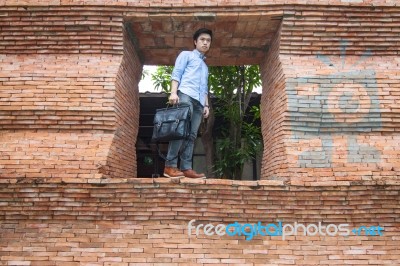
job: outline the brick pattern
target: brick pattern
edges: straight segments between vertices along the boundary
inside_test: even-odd
[[[330,66],[317,58],[297,56],[282,56],[281,60],[286,78],[286,91],[288,95],[288,110],[284,125],[290,130],[290,135],[285,141],[288,166],[288,175],[305,182],[340,180],[366,180],[391,178],[396,179],[400,176],[400,153],[398,127],[399,106],[400,98],[396,91],[400,85],[399,72],[396,68],[399,61],[397,57],[383,57],[373,56],[362,58],[358,56],[329,56]]]
[[[3,39],[13,41],[15,45],[5,46],[4,53],[0,58],[0,138],[2,145],[0,149],[0,178],[53,178],[57,176],[89,178],[107,176],[136,176],[136,152],[135,147],[138,124],[138,84],[142,66],[127,34],[123,34],[123,26],[122,21],[109,13],[97,13],[90,9],[83,12],[78,8],[76,12],[69,9],[32,8],[28,11],[12,7],[0,19],[11,26],[5,26],[2,35]],[[83,45],[84,41],[97,39],[109,46],[99,50]],[[56,40],[60,42],[54,44],[59,48],[61,43],[68,43],[68,49],[53,50],[47,45]],[[25,38],[37,43],[28,49],[26,45],[32,45],[18,39],[25,32]],[[88,31],[84,32],[77,28],[87,24]],[[66,32],[54,26],[63,24]],[[40,25],[33,29],[27,25]],[[101,22],[106,18],[111,24]],[[126,51],[124,56],[117,51]],[[78,46],[86,51],[76,50]],[[109,25],[107,29],[100,28]],[[11,23],[12,19],[18,22]]]
[[[362,55],[368,50],[370,54],[382,56],[387,55],[400,55],[400,19],[398,15],[400,11],[400,7],[362,7],[361,5],[356,7],[340,7],[298,6],[294,7],[284,6],[285,11],[281,35],[282,39],[280,48],[282,53],[289,54],[313,55],[318,54],[335,54],[340,55],[343,51],[341,42],[345,41],[347,46],[346,54],[351,54]]]
[[[287,97],[285,89],[285,78],[279,54],[281,27],[276,34],[264,62],[260,67],[260,71],[263,85],[262,97],[260,106],[261,110],[261,122],[263,137],[264,151],[262,161],[261,178],[275,179],[275,177],[284,178],[282,170],[286,170],[285,164],[286,156],[283,143],[286,135],[290,133],[285,133],[283,126],[285,118],[284,112],[287,110]]]
[[[136,177],[137,162],[136,157],[136,143],[139,126],[139,111],[140,109],[138,84],[141,78],[142,70],[142,65],[139,60],[138,55],[130,39],[128,34],[124,31],[124,56],[118,72],[116,83],[115,102],[115,110],[117,127],[109,153],[106,166],[101,166],[101,172],[106,176],[111,176],[116,178],[129,177]]]
[[[395,182],[349,182],[345,184],[334,183],[329,186],[300,186],[285,184],[281,181],[181,180],[178,184],[168,179],[102,179],[68,179],[64,178],[43,183],[39,180],[17,183],[13,180],[2,180],[0,187],[0,260],[3,265],[284,265],[394,265],[400,264],[399,237],[400,221],[398,216],[400,201],[399,184]],[[347,223],[351,227],[379,225],[384,228],[383,236],[291,236],[284,240],[277,236],[256,236],[252,241],[246,241],[244,236],[207,236],[201,233],[196,237],[194,231],[189,237],[187,226],[191,219],[196,219],[197,223],[228,224],[236,221],[240,223],[276,223],[278,219],[285,223],[331,223],[336,224]]]
[[[99,173],[98,166],[106,164],[107,154],[110,149],[113,138],[113,133],[96,132],[55,132],[23,130],[9,130],[0,132],[0,179],[13,178],[39,178],[43,179],[60,178],[91,178],[103,176]]]
[[[203,2],[174,0],[144,1],[41,1],[28,1],[0,0],[0,130],[0,265],[300,265],[400,265],[399,170],[398,102],[399,26],[397,0],[348,0],[222,1],[208,0]],[[170,15],[169,21],[180,16],[172,12],[206,12],[210,5],[217,9],[222,20],[215,24],[224,37],[217,45],[254,45],[251,33],[261,34],[270,47],[261,68],[263,81],[262,116],[265,147],[262,174],[262,181],[140,179],[136,177],[135,145],[138,125],[138,100],[137,89],[143,56],[137,53],[137,42],[122,25],[140,17],[161,28],[169,26],[148,15],[156,9]],[[279,238],[258,236],[247,242],[244,237],[213,237],[188,235],[187,224],[192,218],[204,223],[257,222],[345,223],[355,227],[362,225],[379,225],[385,227],[384,236],[322,237],[318,236]],[[223,23],[224,18],[232,22],[242,20],[234,34],[247,33],[237,40],[228,34],[232,23]],[[261,16],[266,14],[283,16],[281,28],[273,35],[279,24]],[[343,66],[342,61],[356,65],[350,70],[333,66]],[[215,49],[214,56],[229,56],[223,49]],[[155,40],[167,45],[167,37]],[[344,54],[342,41],[349,44]],[[253,50],[246,54],[260,56]],[[200,25],[213,25],[209,21]]]
[[[11,54],[33,54],[37,53],[78,54],[113,54],[122,55],[123,51],[122,40],[122,18],[119,12],[114,12],[110,9],[91,7],[82,8],[78,6],[72,7],[51,7],[52,4],[48,1],[41,1],[42,5],[45,4],[50,6],[37,7],[29,6],[28,1],[23,4],[23,7],[1,7],[0,26],[1,26],[0,37],[0,48],[4,53]],[[17,1],[14,5],[21,6],[21,2]]]
[[[1,20],[2,31],[1,35],[4,54],[0,59],[1,79],[0,124],[2,140],[1,157],[2,161],[0,177],[31,177],[52,178],[61,171],[64,177],[74,177],[79,176],[83,178],[107,176],[136,176],[136,156],[135,145],[138,126],[138,101],[137,86],[141,71],[141,65],[127,33],[123,34],[122,17],[119,12],[94,7],[90,8],[34,7],[23,9],[11,7],[3,9]],[[24,148],[28,143],[29,149]]]
[[[0,62],[0,70],[2,74],[0,81],[0,91],[1,95],[0,106],[0,112],[1,118],[0,129],[41,129],[58,130],[62,129],[71,130],[111,130],[115,129],[114,106],[114,98],[115,94],[113,90],[120,59],[120,56],[104,55],[100,56],[82,55],[10,55],[2,55]]]
[[[277,4],[270,7],[266,5],[253,7],[247,14],[239,13],[245,6],[231,7],[233,13],[223,13],[223,6],[217,8],[220,21],[201,21],[199,25],[213,25],[225,37],[216,42],[215,56],[225,56],[223,47],[241,41],[240,45],[254,45],[251,37],[260,37],[269,39],[263,45],[268,45],[278,24],[275,16],[283,16],[281,28],[270,48],[263,67],[264,92],[263,99],[263,129],[265,149],[263,161],[262,179],[283,179],[292,178],[302,182],[342,180],[368,180],[376,178],[396,178],[399,173],[398,135],[398,123],[398,59],[392,56],[398,53],[398,7],[368,7],[359,2],[357,7],[348,6],[322,7]],[[135,143],[138,104],[135,92],[140,70],[141,51],[136,57],[138,47],[150,39],[146,34],[171,28],[178,13],[166,17],[173,9],[163,9],[161,16],[153,15],[150,8],[127,6],[130,8],[95,6],[65,6],[74,3],[66,1],[49,7],[37,2],[38,6],[3,6],[0,18],[3,54],[0,58],[1,77],[0,126],[3,136],[14,145],[3,144],[1,155],[4,162],[2,176],[34,177],[41,173],[46,177],[56,177],[56,160],[48,167],[48,158],[61,158],[62,164],[68,163],[72,168],[64,174],[72,174],[84,169],[80,176],[101,175],[120,177],[136,176]],[[64,148],[65,142],[58,143],[56,133],[74,135],[70,132],[95,134],[95,140],[108,139],[99,147],[96,142],[85,144],[92,156],[84,168],[79,160],[63,159],[79,154],[57,149],[60,145]],[[27,128],[37,134],[30,137],[28,131],[15,135],[29,140],[32,154],[24,151],[25,139],[12,140],[9,136]],[[53,143],[47,143],[46,157],[39,155],[44,142],[37,142],[41,133],[52,134]],[[132,32],[123,32],[125,26],[135,21],[133,17],[137,20],[129,29],[141,29],[144,34],[138,41]],[[333,67],[343,66],[344,59],[355,67],[349,72],[333,71]],[[197,11],[206,11],[204,7],[186,9],[192,15],[181,18],[192,23]],[[178,39],[186,36],[187,29],[178,27],[174,33]],[[346,90],[351,86],[361,100],[358,104]],[[332,80],[345,79],[347,83],[332,88]],[[29,163],[23,170],[18,170],[17,163]],[[160,5],[167,4],[174,5],[180,2],[160,1]],[[337,91],[321,95],[323,88]],[[166,36],[160,36],[159,42],[166,44]],[[152,54],[153,59],[158,61],[158,54]],[[80,146],[75,141],[70,148]],[[228,35],[231,28],[234,35]],[[347,46],[340,45],[347,40]]]
[[[97,5],[120,6],[149,7],[190,7],[207,6],[205,7],[214,6],[238,6],[261,5],[275,5],[279,4],[292,5],[330,5],[335,6],[339,5],[348,6],[394,6],[398,4],[397,0],[306,0],[308,1],[300,0],[251,0],[247,1],[229,0],[220,1],[218,0],[207,0],[199,2],[194,0],[143,0],[137,1],[119,0],[115,0],[111,2],[108,0],[84,0],[86,1],[78,0],[31,0],[23,3],[27,6],[54,5]],[[12,6],[21,4],[20,0],[1,0],[0,5],[8,5]]]
[[[396,55],[399,49],[398,18],[396,8],[386,10],[365,8],[324,8],[296,6],[291,12],[288,7],[275,41],[271,45],[263,66],[263,83],[267,84],[263,91],[262,105],[265,109],[263,121],[264,151],[262,179],[271,179],[296,180],[299,184],[351,180],[397,179],[400,175],[400,161],[398,128],[399,104],[400,100],[397,91],[400,85],[398,66],[400,61]]]
[[[2,119],[0,123],[2,144],[0,152],[3,162],[0,167],[6,170],[0,172],[2,178],[11,176],[26,177],[36,177],[40,175],[44,178],[54,177],[59,174],[86,177],[101,176],[97,168],[104,165],[113,139],[113,133],[117,128],[115,109],[115,82],[121,60],[121,56],[109,55],[94,56],[90,55],[14,55],[10,54],[2,56],[0,67],[4,74],[1,79],[0,93],[2,97],[0,103],[0,114]]]
[[[355,7],[298,5],[270,5],[272,6],[232,7],[228,13],[226,8],[212,7],[181,10],[160,9],[158,13],[146,13],[128,12],[128,19],[132,24],[132,30],[137,37],[139,46],[142,51],[144,64],[165,64],[172,65],[177,54],[182,50],[192,49],[191,35],[194,28],[207,27],[213,30],[215,36],[212,48],[208,54],[207,63],[214,65],[260,64],[281,21],[284,26],[280,48],[282,53],[307,55],[314,54],[341,54],[340,42],[346,39],[349,46],[348,54],[363,54],[368,47],[371,53],[378,55],[398,55],[399,31],[400,21],[397,15],[400,9],[395,7],[367,7],[360,5]]]
[[[199,8],[196,10],[178,10],[171,14],[170,10],[161,10],[156,13],[149,12],[149,14],[144,15],[140,15],[136,12],[127,13],[130,26],[137,40],[138,46],[143,57],[144,64],[155,65],[159,64],[166,65],[173,65],[178,54],[183,50],[193,50],[193,45],[192,38],[194,30],[199,28],[206,27],[212,30],[214,35],[212,47],[207,55],[207,65],[221,65],[258,64],[261,62],[274,34],[279,26],[284,12],[281,6],[275,7],[263,8],[252,8],[252,11],[247,8],[233,8],[227,12],[226,8]]]

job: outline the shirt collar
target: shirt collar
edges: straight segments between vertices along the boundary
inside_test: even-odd
[[[194,49],[193,52],[197,54],[199,57],[200,58],[203,60],[207,59],[206,58],[205,55],[200,52],[196,49]]]

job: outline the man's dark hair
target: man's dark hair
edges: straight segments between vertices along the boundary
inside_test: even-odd
[[[193,38],[194,41],[197,41],[198,38],[201,34],[206,33],[204,34],[209,34],[211,38],[212,41],[212,31],[206,28],[201,28],[199,29],[194,33]]]

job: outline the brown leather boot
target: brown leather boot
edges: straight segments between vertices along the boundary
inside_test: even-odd
[[[191,169],[183,171],[184,176],[188,178],[198,179],[202,179],[206,178],[204,174],[202,173],[198,173]]]
[[[181,178],[185,176],[183,172],[181,172],[178,168],[174,167],[166,167],[165,166],[163,175],[166,177],[173,178]]]

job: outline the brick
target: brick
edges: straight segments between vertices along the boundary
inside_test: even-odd
[[[36,93],[42,93],[42,95],[46,95],[46,102],[39,102],[45,98],[38,97],[35,99],[36,104],[40,103],[42,107],[29,107],[30,101],[28,96],[30,96],[24,92],[20,91],[20,95],[24,97],[24,102],[14,102],[23,106],[21,107],[15,107],[18,109],[32,109],[31,113],[24,116],[18,116],[14,118],[17,120],[21,120],[17,123],[32,124],[32,127],[35,127],[34,124],[41,125],[42,129],[52,124],[57,125],[50,121],[55,120],[60,121],[56,124],[61,125],[65,124],[69,125],[68,128],[72,128],[76,125],[82,128],[81,124],[88,120],[86,113],[90,116],[91,115],[99,116],[94,112],[80,112],[82,113],[75,112],[77,116],[56,116],[51,113],[46,113],[43,111],[41,116],[34,115],[40,110],[38,109],[43,109],[43,105],[52,104],[56,101],[57,102],[65,102],[69,100],[72,105],[74,100],[84,103],[87,101],[87,97],[81,98],[78,91],[74,92],[73,90],[63,90],[59,88],[59,86],[46,85],[42,84],[38,81],[36,85],[38,89],[37,89],[32,85],[24,89],[25,92],[28,89],[32,91],[31,96],[35,91],[36,95],[40,95]],[[107,111],[108,107],[99,109],[100,106],[103,106],[104,102],[102,98],[105,96],[108,97],[113,97],[114,94],[109,92],[109,89],[106,89],[102,86],[94,86],[90,85],[86,87],[86,85],[77,78],[75,82],[73,77],[74,77],[73,72],[79,72],[78,76],[91,71],[90,66],[84,66],[83,68],[79,68],[79,65],[84,65],[83,60],[80,64],[80,59],[77,57],[74,59],[71,57],[63,59],[44,59],[44,57],[37,58],[38,61],[46,62],[48,60],[52,62],[56,61],[60,64],[55,68],[60,67],[65,69],[69,68],[72,75],[73,76],[69,78],[73,84],[78,84],[75,86],[71,86],[70,89],[78,89],[83,90],[85,87],[88,92],[87,96],[89,97],[93,97],[93,101],[98,98],[98,105],[87,102],[87,104],[94,107],[87,108],[85,107],[80,108],[83,110],[92,110]],[[104,129],[110,127],[107,125],[114,125],[115,119],[109,117],[102,121],[100,117],[95,121],[89,123],[93,124],[97,124],[100,126],[105,125]],[[103,64],[104,69],[104,73],[113,73],[117,74],[117,71],[110,70],[110,68],[120,66],[117,64]],[[54,148],[59,147],[64,147],[67,153],[69,146],[71,149],[77,147],[76,145],[78,142],[74,143],[62,144],[54,145]],[[24,65],[22,62],[19,66],[19,71],[23,72],[26,71],[30,71],[29,65]],[[91,165],[79,167],[82,169],[94,170]],[[132,145],[132,149],[129,150],[133,153],[129,157],[135,158],[134,150],[135,151],[134,145]],[[132,174],[134,177],[134,171],[132,166],[127,166]],[[141,67],[137,68],[136,66],[133,66],[133,71],[141,71]],[[63,160],[69,160],[67,156],[62,156],[58,157]],[[10,96],[13,97],[18,91],[14,90]],[[68,169],[64,168],[62,171],[68,173]],[[51,82],[52,73],[47,81]],[[130,98],[135,98],[135,94],[131,94]],[[72,122],[67,120],[71,119],[79,122]],[[112,123],[110,124],[104,123],[106,120]],[[73,158],[74,154],[78,153],[77,151],[69,157]],[[81,146],[80,148],[83,150],[87,147]],[[73,98],[74,95],[79,96],[79,98]],[[138,73],[137,75],[132,75],[132,77],[138,77]],[[12,162],[10,159],[8,164],[9,166]],[[104,62],[112,60],[105,59]],[[137,112],[135,107],[133,113]],[[35,175],[30,174],[31,178]],[[72,166],[70,168],[78,169]],[[129,115],[130,119],[134,118]],[[10,121],[15,125],[15,122]],[[31,168],[28,165],[27,169]],[[67,67],[69,63],[71,66]],[[27,156],[22,158],[29,158]],[[87,58],[91,58],[88,55]],[[65,65],[61,67],[63,63]],[[136,82],[130,82],[131,84]],[[69,94],[66,92],[72,92]],[[111,98],[109,102],[112,102]],[[69,114],[75,114],[73,112]],[[84,115],[87,118],[83,118]],[[55,126],[51,127],[55,129]],[[128,172],[124,172],[125,175]],[[99,69],[97,67],[97,72]],[[51,73],[51,69],[49,73]],[[96,79],[92,79],[93,81]],[[23,88],[22,86],[19,88]],[[134,102],[134,100],[130,102]],[[106,147],[107,145],[103,146]]]
[[[249,4],[228,0],[224,2],[164,1],[153,2],[107,1],[83,5],[67,0],[62,3],[37,0],[22,4],[17,1],[6,1],[0,11],[2,31],[0,66],[0,131],[0,261],[12,265],[78,265],[82,262],[93,265],[122,265],[135,264],[178,265],[202,264],[207,265],[274,265],[297,264],[332,265],[399,264],[397,224],[398,220],[399,183],[395,180],[399,174],[398,100],[399,96],[397,2],[393,0],[354,1],[328,0],[309,0],[306,5],[287,0],[278,5],[272,0],[253,2],[249,11]],[[260,63],[264,83],[261,107],[264,147],[261,180],[256,182],[224,180],[184,180],[174,183],[167,180],[136,179],[136,143],[138,108],[137,84],[140,77],[142,64],[123,24],[130,19],[140,44],[150,46],[163,42],[171,47],[158,55],[153,49],[139,49],[147,62],[167,62],[176,56],[173,49],[183,49],[193,28],[202,25],[216,27],[215,49],[207,60],[212,64]],[[243,237],[187,236],[187,222],[193,219],[206,223],[253,222],[264,219],[313,222],[317,219],[355,224],[380,222],[385,226],[385,235],[379,238],[359,237],[290,237],[285,241],[271,237],[258,237],[246,242]],[[193,21],[193,13],[186,14],[185,7],[201,12],[216,8],[216,20],[212,22]],[[358,93],[359,113],[353,103],[345,110],[341,107],[351,101],[342,98],[344,92]],[[137,7],[155,8],[166,7],[172,12],[151,16]],[[374,112],[369,112],[368,93],[373,93],[380,105]],[[246,51],[241,47],[260,46],[259,37],[268,52]],[[342,39],[349,42],[343,57]],[[152,37],[160,31],[166,31],[168,36]],[[369,48],[372,55],[364,54]],[[327,108],[321,108],[321,100]]]

